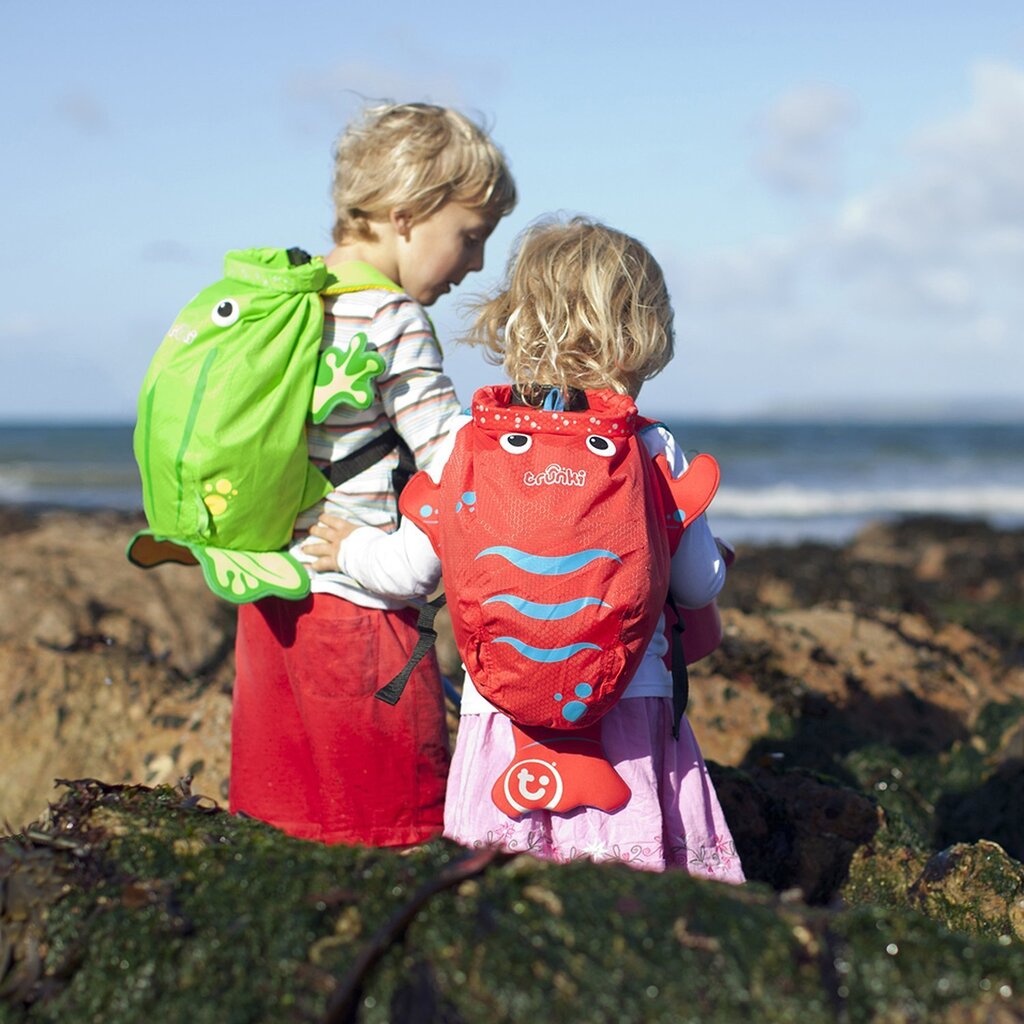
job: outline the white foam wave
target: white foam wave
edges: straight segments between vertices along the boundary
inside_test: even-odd
[[[32,496],[33,488],[30,480],[18,478],[10,474],[0,474],[0,502],[16,502],[28,500]]]
[[[855,516],[860,517],[912,514],[1024,518],[1024,486],[897,488],[854,490],[797,487],[792,485],[777,485],[772,487],[747,489],[723,487],[717,494],[712,509],[714,515],[738,518],[810,518]]]
[[[37,502],[86,507],[102,506],[119,507],[134,509],[141,506],[141,486],[133,466],[124,467],[82,464],[74,465],[35,463],[9,463],[0,467],[0,503],[20,504]]]

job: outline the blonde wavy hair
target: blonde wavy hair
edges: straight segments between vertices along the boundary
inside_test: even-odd
[[[520,238],[507,267],[505,281],[499,294],[477,304],[474,325],[464,342],[485,348],[488,361],[500,363],[527,400],[549,386],[557,386],[567,395],[571,389],[607,388],[636,397],[643,382],[657,375],[672,359],[674,342],[673,313],[662,270],[650,252],[636,239],[592,220],[577,217],[567,221],[551,220],[530,226]]]
[[[336,218],[332,233],[335,244],[354,238],[373,238],[372,221],[385,219],[394,208],[409,211],[414,222],[426,218],[451,199],[490,211],[496,220],[510,212],[517,199],[514,182],[503,154],[481,127],[453,109],[421,103],[370,106],[344,132],[336,145],[332,194]]]

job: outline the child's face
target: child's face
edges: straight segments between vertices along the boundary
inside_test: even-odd
[[[470,207],[456,201],[449,201],[427,217],[411,224],[404,221],[401,213],[391,215],[398,218],[397,261],[397,282],[413,298],[424,306],[428,306],[461,282],[468,273],[481,270],[484,263],[484,246],[496,223],[495,217],[484,209]]]

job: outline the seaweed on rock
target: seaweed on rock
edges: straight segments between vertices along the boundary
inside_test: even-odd
[[[68,784],[46,821],[0,843],[6,894],[2,922],[6,950],[1,1021],[199,1022],[326,1021],[573,1021],[732,1022],[746,1015],[779,1022],[937,1020],[958,1005],[993,999],[1009,1012],[1024,1013],[1024,965],[1018,939],[952,930],[930,916],[936,895],[917,891],[903,908],[874,905],[816,908],[758,885],[732,887],[671,872],[660,875],[589,863],[555,866],[528,857],[480,858],[460,874],[468,852],[441,840],[409,853],[319,845],[292,839],[260,823],[228,814],[184,787],[111,786],[83,779]],[[339,983],[358,995],[338,1011]]]

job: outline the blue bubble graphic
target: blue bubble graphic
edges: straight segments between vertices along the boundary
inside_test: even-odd
[[[574,688],[575,695],[581,698],[585,698],[591,696],[593,692],[593,688],[588,682],[581,682]]]
[[[569,701],[562,710],[562,716],[566,721],[574,722],[578,720],[584,715],[587,710],[587,705],[580,701]]]
[[[427,503],[420,508],[419,512],[422,517],[427,517],[431,515],[433,511],[432,506]]]

